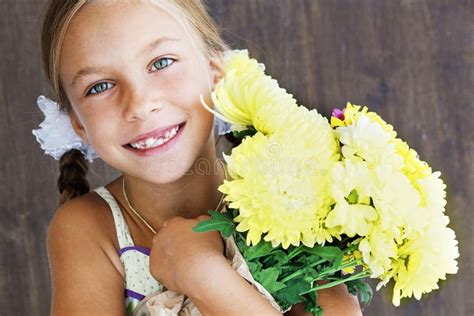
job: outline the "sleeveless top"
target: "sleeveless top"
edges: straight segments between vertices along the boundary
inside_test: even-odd
[[[163,285],[151,276],[149,269],[149,259],[150,249],[143,247],[135,246],[128,227],[121,210],[115,199],[109,191],[104,187],[100,187],[94,190],[100,196],[108,203],[112,212],[116,230],[119,246],[118,254],[125,270],[124,291],[126,315],[132,315],[136,307],[146,296],[155,292],[163,290]]]

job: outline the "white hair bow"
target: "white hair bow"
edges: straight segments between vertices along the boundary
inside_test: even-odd
[[[82,152],[86,159],[91,162],[98,157],[93,148],[88,144],[84,143],[80,137],[75,132],[72,126],[69,116],[63,111],[62,111],[57,103],[41,95],[37,100],[38,106],[45,115],[45,119],[39,125],[40,128],[32,131],[44,152],[58,161],[64,153],[72,149],[76,149]],[[220,135],[225,134],[231,131],[231,124],[220,119],[214,115],[214,131]]]
[[[38,106],[44,114],[45,118],[43,122],[39,124],[40,129],[36,129],[32,131],[45,153],[57,160],[66,152],[72,149],[76,149],[82,152],[82,153],[88,161],[92,162],[93,159],[98,157],[93,148],[89,145],[84,143],[80,137],[75,132],[72,126],[69,116],[63,111],[62,111],[57,103],[43,96],[39,96],[37,100]]]

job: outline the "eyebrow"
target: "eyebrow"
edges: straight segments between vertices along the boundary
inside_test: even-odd
[[[105,68],[101,67],[92,66],[88,66],[78,71],[74,77],[71,82],[71,86],[74,86],[78,81],[84,77],[92,74],[97,73],[105,72]],[[176,42],[181,40],[179,39],[166,37],[162,37],[157,39],[145,46],[145,48],[141,51],[140,56],[144,55],[151,52],[159,47],[163,44],[167,42]]]
[[[100,67],[90,66],[88,67],[86,67],[78,71],[74,77],[71,83],[71,86],[73,86],[82,78],[91,74],[105,72],[105,69]]]
[[[164,43],[169,42],[176,42],[181,40],[179,39],[167,37],[162,37],[160,38],[159,38],[147,45],[142,51],[140,55],[143,55],[150,52],[154,50],[160,46]]]

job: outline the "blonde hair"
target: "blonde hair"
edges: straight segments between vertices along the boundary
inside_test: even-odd
[[[46,8],[43,19],[41,37],[41,47],[44,69],[53,91],[54,96],[64,111],[70,113],[72,108],[61,82],[59,75],[59,66],[60,54],[65,35],[72,20],[81,9],[88,5],[99,2],[99,0],[50,0]],[[185,24],[191,27],[200,40],[199,46],[207,58],[217,53],[227,51],[229,47],[222,38],[216,24],[210,16],[203,0],[150,0],[148,1],[163,8],[168,11],[177,11],[184,20]],[[81,154],[72,150],[61,157],[60,164],[60,177],[58,181],[58,186],[61,194],[59,206],[68,200],[89,192],[89,185],[85,177],[88,169],[87,163]],[[141,2],[135,0],[128,1]]]

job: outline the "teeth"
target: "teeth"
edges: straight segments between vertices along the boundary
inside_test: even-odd
[[[170,130],[169,130],[165,133],[165,137],[156,138],[154,137],[150,137],[146,139],[139,142],[134,143],[130,143],[131,147],[135,148],[136,149],[147,149],[156,147],[161,145],[167,142],[176,135],[178,130],[179,130],[179,126],[176,126],[176,127]]]
[[[156,141],[152,138],[148,138],[145,143],[146,145],[146,147],[151,147],[155,142]]]

